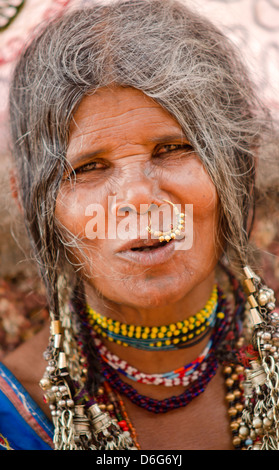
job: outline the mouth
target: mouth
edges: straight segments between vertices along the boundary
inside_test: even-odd
[[[128,261],[146,266],[150,266],[155,265],[162,264],[168,261],[174,254],[178,243],[181,241],[172,239],[170,242],[165,241],[161,242],[157,240],[147,239],[149,240],[134,240],[129,242],[120,249],[116,254],[119,257]]]
[[[157,242],[153,244],[149,245],[147,245],[136,247],[131,248],[132,251],[141,251],[150,252],[151,250],[158,249],[160,247],[165,246],[165,245],[170,242],[165,241],[161,242]]]

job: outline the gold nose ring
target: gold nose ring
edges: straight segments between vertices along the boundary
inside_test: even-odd
[[[160,243],[161,242],[165,241],[169,242],[172,239],[174,239],[181,234],[181,230],[183,229],[185,222],[185,214],[181,212],[179,212],[178,208],[170,201],[163,199],[163,201],[169,204],[173,207],[174,212],[176,216],[176,223],[173,227],[171,224],[171,229],[168,231],[163,231],[165,232],[153,230],[151,227],[150,218],[150,211],[149,214],[149,224],[146,228],[146,229],[149,233],[155,237],[159,238]]]

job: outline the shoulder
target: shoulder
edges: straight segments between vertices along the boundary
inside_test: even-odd
[[[0,450],[46,450],[51,449],[52,444],[53,426],[44,413],[22,385],[5,365],[0,363]]]
[[[44,449],[51,448],[53,427],[44,409],[45,405],[43,401],[42,392],[38,384],[43,374],[46,364],[43,358],[43,352],[47,345],[48,329],[46,328],[33,338],[6,356],[0,366],[0,449]]]
[[[28,384],[37,383],[43,375],[46,363],[43,357],[43,354],[48,344],[49,330],[49,325],[46,325],[40,332],[27,341],[21,344],[20,346],[10,353],[6,355],[2,361],[5,366],[11,371],[18,380],[29,388]]]

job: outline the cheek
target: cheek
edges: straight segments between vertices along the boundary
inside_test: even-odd
[[[78,197],[75,196],[71,193],[66,194],[63,192],[62,194],[60,193],[57,199],[55,214],[56,219],[59,225],[63,226],[68,231],[74,235],[80,234],[84,237],[84,232],[85,208],[86,206],[83,201],[81,202]]]
[[[218,225],[220,205],[218,195],[215,187],[210,178],[202,166],[198,165],[184,173],[185,177],[179,176],[177,180],[177,184],[184,204],[192,204],[193,208],[193,223],[192,227],[193,235],[193,243],[191,252],[191,256],[195,258],[196,262],[202,262],[202,259],[209,261],[213,259],[219,258],[220,254],[218,239]]]
[[[57,199],[55,214],[57,222],[68,230],[71,233],[81,239],[86,238],[86,227],[90,219],[92,219],[93,213],[93,205],[97,205],[101,208],[104,207],[102,191],[96,191],[88,186],[84,187],[85,188],[79,187],[78,189],[65,187],[61,189]],[[99,215],[101,212],[99,209]]]
[[[105,210],[107,197],[100,187],[97,191],[88,185],[80,187],[73,189],[65,187],[61,189],[57,199],[55,214],[57,224],[60,228],[62,238],[67,249],[67,256],[69,261],[76,267],[83,266],[80,274],[90,278],[98,272],[98,276],[102,275],[111,275],[110,268],[106,274],[103,266],[111,267],[107,262],[108,248],[106,239],[96,238],[92,237],[92,232],[98,228],[107,226],[106,220],[107,216]],[[98,218],[92,208],[93,204],[99,207]]]
[[[168,184],[168,189],[172,189],[178,200],[182,202],[182,204],[193,204],[194,217],[197,223],[200,223],[206,219],[215,219],[215,215],[217,215],[219,206],[219,200],[215,186],[208,175],[200,161],[196,158],[186,163],[184,168],[180,168],[177,172],[169,173]]]
[[[194,192],[192,193],[193,199],[194,219],[196,223],[200,223],[207,222],[215,225],[217,221],[219,208],[219,199],[215,187],[211,183],[202,185],[200,191]]]
[[[193,191],[192,195],[193,197],[193,224],[194,242],[203,248],[203,252],[215,250],[217,245],[219,210],[220,205],[218,196],[215,187],[208,179],[201,184],[200,191]]]

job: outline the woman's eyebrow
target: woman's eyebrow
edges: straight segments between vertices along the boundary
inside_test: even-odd
[[[182,133],[172,134],[168,134],[157,137],[153,137],[149,140],[152,142],[155,143],[163,143],[173,141],[187,141],[188,143],[188,140],[185,135],[181,132]]]

